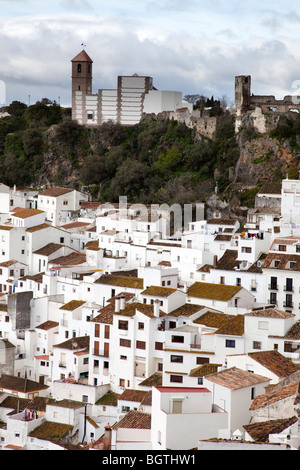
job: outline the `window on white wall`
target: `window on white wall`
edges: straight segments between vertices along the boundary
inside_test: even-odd
[[[259,321],[258,324],[258,329],[261,329],[268,330],[269,326],[269,323],[265,321]]]

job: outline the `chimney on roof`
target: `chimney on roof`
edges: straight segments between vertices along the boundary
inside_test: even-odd
[[[122,296],[120,298],[120,310],[124,310],[125,306],[125,298],[126,297]]]
[[[103,442],[104,450],[111,450],[111,439],[112,429],[108,422],[108,424],[105,427],[105,432],[103,438]]]
[[[115,311],[117,314],[120,310],[120,298],[115,298]]]
[[[157,298],[154,302],[154,303],[153,311],[154,317],[158,318],[159,316],[159,310],[160,302]]]

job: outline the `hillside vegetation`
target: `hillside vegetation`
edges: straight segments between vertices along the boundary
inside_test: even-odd
[[[85,128],[70,119],[70,109],[65,109],[45,99],[31,106],[16,101],[5,109],[11,115],[0,120],[0,181],[11,186],[38,188],[50,184],[88,190],[96,200],[118,201],[120,195],[127,196],[130,202],[153,203],[188,203],[204,199],[213,193],[217,183],[220,196],[229,198],[237,194],[243,203],[247,203],[247,198],[242,190],[235,191],[235,182],[254,187],[254,192],[264,180],[281,180],[285,171],[298,172],[298,136],[300,132],[300,118],[292,120],[283,119],[267,138],[277,146],[268,151],[255,150],[255,143],[266,136],[257,135],[252,129],[243,129],[239,136],[235,135],[233,117],[219,106],[218,101],[210,100],[212,113],[219,116],[214,139],[205,138],[184,124],[161,118],[146,117],[139,125],[126,127],[108,122],[97,128]],[[283,146],[289,150],[289,158],[279,165],[272,163],[272,175],[268,176],[269,170],[264,172],[264,166],[272,157],[278,160],[276,153]],[[242,154],[244,161],[258,171],[255,179],[244,178],[240,159]]]

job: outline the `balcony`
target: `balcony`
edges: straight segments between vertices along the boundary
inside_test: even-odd
[[[190,349],[201,349],[201,344],[193,343],[191,344],[190,345]]]
[[[268,285],[268,289],[271,290],[278,290],[278,284],[276,283],[272,283]]]
[[[92,355],[102,357],[109,357],[109,352],[103,349],[93,349],[92,351]]]
[[[294,287],[292,286],[284,286],[284,291],[287,292],[294,292]]]
[[[294,303],[291,301],[284,301],[283,303],[283,307],[288,308],[292,308],[294,307]]]

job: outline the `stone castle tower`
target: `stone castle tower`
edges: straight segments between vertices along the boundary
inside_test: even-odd
[[[85,110],[85,102],[86,96],[92,94],[92,66],[93,62],[84,49],[77,56],[73,58],[71,62],[72,64],[72,119],[80,119],[84,124],[87,118]]]
[[[248,109],[250,105],[251,87],[251,75],[243,75],[241,76],[235,76],[235,100],[236,116],[240,116]]]

